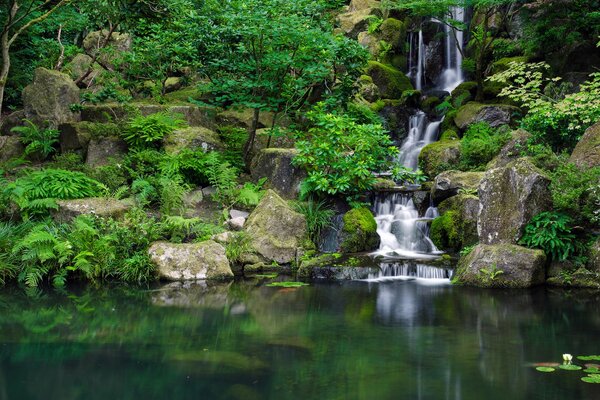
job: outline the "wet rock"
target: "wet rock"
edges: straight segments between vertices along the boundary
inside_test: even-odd
[[[511,123],[513,114],[519,111],[518,107],[500,104],[483,104],[474,102],[470,102],[459,108],[458,112],[454,120],[457,126],[462,130],[467,129],[469,125],[480,122],[486,122],[492,127],[498,127],[502,125],[507,125]]]
[[[157,267],[159,275],[163,279],[176,281],[181,280],[223,280],[232,278],[233,275],[223,246],[211,240],[197,243],[177,244],[165,242],[156,242],[151,245],[148,251],[151,260]]]
[[[306,222],[305,217],[295,211],[274,191],[268,190],[256,208],[250,215],[246,221],[245,228],[251,238],[252,244],[256,251],[268,260],[283,264],[292,262],[296,257],[297,250],[302,247],[307,238]]]
[[[440,140],[440,141],[429,144],[424,147],[419,155],[419,167],[427,177],[434,177],[444,171],[453,169],[457,167],[460,161],[461,154],[460,149],[460,140]]]
[[[399,70],[390,65],[386,65],[375,61],[369,61],[367,69],[367,74],[372,78],[373,82],[379,89],[382,98],[389,99],[401,99],[402,93],[406,90],[413,90],[413,87],[408,77]]]
[[[546,257],[542,250],[529,249],[524,247],[508,244],[487,245],[479,243],[467,256],[460,259],[453,282],[464,285],[493,288],[525,288],[545,283],[545,265]]]
[[[347,212],[343,218],[343,226],[341,232],[341,237],[340,250],[344,253],[353,253],[376,250],[379,246],[380,242],[380,238],[377,232],[377,224],[371,211],[367,208],[355,208]]]
[[[457,252],[464,247],[472,245],[478,242],[477,222],[479,210],[479,200],[477,196],[466,194],[459,194],[443,201],[439,204],[438,209],[441,215],[432,222],[430,230],[430,237],[436,246],[443,249],[451,249]]]
[[[488,169],[502,167],[515,160],[520,157],[521,152],[526,149],[527,143],[531,136],[528,132],[522,129],[519,129],[512,132],[510,140],[503,146],[500,152],[488,165]]]
[[[569,161],[581,168],[588,168],[600,166],[600,121],[587,129],[583,136],[577,144],[570,157]]]
[[[58,210],[53,213],[53,217],[57,222],[68,223],[80,215],[93,215],[101,217],[118,219],[123,217],[127,211],[131,210],[131,204],[127,202],[110,198],[82,198],[84,199],[66,200],[58,200]]]
[[[480,182],[484,175],[484,172],[465,172],[453,170],[446,171],[436,176],[431,191],[431,196],[434,203],[436,204],[450,197],[457,195],[460,191],[471,192],[470,194],[476,194]]]
[[[90,140],[87,153],[86,164],[91,167],[97,167],[107,165],[113,160],[121,160],[127,152],[127,144],[119,138],[111,137],[104,137]]]
[[[79,94],[80,90],[75,84],[69,76],[60,72],[43,68],[36,68],[33,83],[24,88],[22,95],[25,117],[40,125],[48,123],[55,127],[62,123],[78,121],[79,117],[79,113],[75,113],[70,110],[71,104],[79,104],[80,99]]]
[[[260,150],[251,162],[250,173],[255,180],[266,177],[271,188],[275,190],[278,194],[286,198],[293,199],[297,198],[301,182],[306,176],[306,172],[301,168],[293,165],[292,161],[297,154],[297,149],[291,149],[269,148]]]
[[[488,244],[507,243],[516,244],[521,237],[523,229],[532,217],[551,208],[552,203],[549,187],[550,179],[526,158],[522,158],[508,164],[504,167],[495,168],[487,171],[482,179],[478,190],[481,206],[478,222],[478,228],[480,243]]]
[[[221,141],[217,133],[209,129],[202,127],[187,127],[189,128],[178,129],[171,133],[171,134],[164,138],[163,143],[165,150],[168,154],[176,154],[185,149],[209,151],[223,149],[224,145]]]
[[[24,151],[24,147],[21,142],[19,136],[0,136],[0,162],[8,161],[9,159],[14,158],[20,157]]]
[[[366,255],[341,256],[338,254],[323,254],[311,259],[303,261],[300,266],[298,272],[298,276],[303,279],[318,280],[331,280],[335,281],[365,279],[371,275],[377,275],[381,270],[379,264],[371,257]]]

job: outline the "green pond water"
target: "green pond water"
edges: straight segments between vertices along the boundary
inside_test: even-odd
[[[486,399],[600,399],[600,385],[581,383],[582,371],[536,372],[531,363],[561,361],[562,353],[581,355],[600,353],[600,295],[591,293],[540,288],[526,291],[494,291],[428,284],[424,281],[398,281],[378,283],[355,282],[319,284],[294,289],[266,287],[264,280],[247,280],[218,285],[175,284],[145,288],[110,287],[106,288],[75,287],[61,293],[51,290],[28,292],[18,288],[5,288],[0,291],[0,399],[442,399]]]

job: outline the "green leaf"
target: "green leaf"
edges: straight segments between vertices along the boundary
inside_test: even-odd
[[[536,367],[536,370],[540,372],[546,372],[544,373],[552,372],[556,371],[556,369],[551,367],[545,367],[539,366],[541,367]]]

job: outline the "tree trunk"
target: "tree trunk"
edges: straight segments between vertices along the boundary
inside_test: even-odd
[[[476,77],[477,89],[475,101],[479,102],[483,100],[484,81],[483,70],[483,61],[481,56],[480,55],[477,59],[476,64]]]
[[[8,43],[8,32],[5,32],[0,39],[0,43],[2,58],[2,65],[0,69],[0,120],[2,119],[1,115],[3,108],[3,104],[5,89],[7,82],[10,69],[10,47]]]
[[[248,159],[251,151],[253,148],[254,143],[258,126],[260,112],[260,108],[255,108],[251,126],[249,134],[249,137],[244,150],[244,157],[247,164],[250,160]]]

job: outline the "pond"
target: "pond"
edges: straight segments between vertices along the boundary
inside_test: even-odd
[[[443,399],[453,400],[534,399],[600,399],[600,385],[581,383],[582,371],[536,372],[532,363],[561,361],[563,352],[578,355],[600,353],[600,307],[599,294],[541,288],[525,291],[477,290],[418,280],[408,281],[324,283],[297,288],[266,287],[264,278],[221,284],[173,284],[144,288],[115,286],[106,288],[76,287],[63,292],[51,290],[27,292],[15,287],[0,290],[0,399]]]

